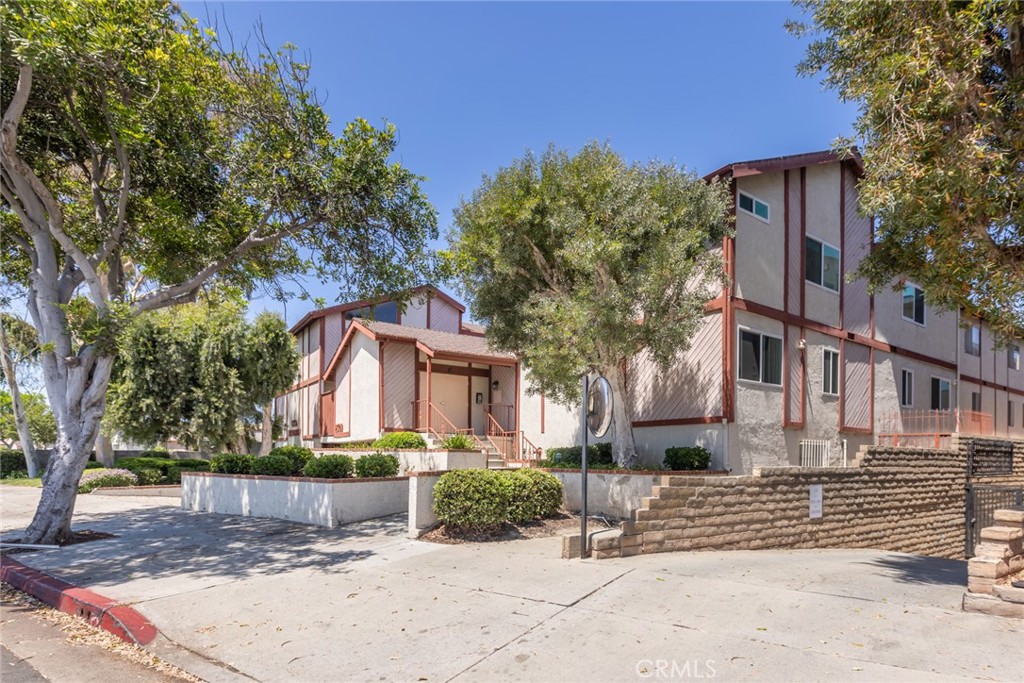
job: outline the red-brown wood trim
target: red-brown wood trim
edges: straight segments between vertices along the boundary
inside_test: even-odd
[[[347,422],[349,430],[351,433],[352,425],[352,420],[351,416],[352,412],[352,389],[353,383],[352,360],[352,354],[351,345],[348,348],[349,357],[348,388],[348,409]]]
[[[870,327],[869,334],[873,339],[875,336],[875,298],[874,294],[869,294]],[[875,220],[873,215],[870,219],[870,231],[869,254],[874,251],[875,245]]]
[[[488,369],[446,365],[440,362],[434,362],[432,368],[434,372],[453,375],[472,376],[490,378],[490,373]],[[417,372],[426,370],[426,363],[421,361],[417,363]]]
[[[869,431],[873,434],[875,423],[875,376],[876,372],[875,361],[875,348],[869,348],[869,367],[870,371],[869,376]]]
[[[545,433],[545,396],[542,392],[539,399],[540,401],[540,433],[543,434]]]
[[[790,213],[789,196],[790,172],[788,168],[784,173],[784,253],[783,286],[783,309],[788,312],[790,307],[789,300],[790,244]]]
[[[844,331],[834,327],[782,311],[769,306],[738,298],[734,298],[732,304],[735,308],[803,327],[837,339],[844,339],[885,352],[891,353],[934,365],[949,370],[956,371],[957,367],[955,363],[932,357],[851,332]]]
[[[839,367],[840,371],[838,401],[838,430],[841,431],[845,428],[845,382],[846,377],[845,360],[845,339],[840,339],[839,344]],[[874,369],[872,366],[872,373]]]
[[[874,433],[873,428],[870,427],[866,428],[856,427],[852,427],[844,426],[839,429],[839,433],[846,433],[866,435],[870,435]]]
[[[517,363],[512,359],[497,359],[486,356],[481,356],[473,354],[466,354],[451,352],[433,351],[433,358],[438,361],[445,360],[453,360],[465,362],[470,362],[503,367],[514,367]]]
[[[734,401],[735,397],[734,346],[733,322],[735,314],[733,305],[735,282],[735,236],[725,236],[723,240],[723,255],[725,272],[727,280],[722,292],[723,304],[722,324],[723,348],[722,413],[727,422],[735,421]],[[736,180],[732,179],[730,185],[733,200],[729,211],[735,225],[738,188]]]
[[[805,280],[806,276],[806,184],[806,167],[800,167],[800,242],[799,246],[800,252],[800,317],[806,316],[806,284]]]
[[[649,427],[672,426],[707,424],[712,424],[719,423],[723,420],[723,416],[703,416],[699,417],[681,418],[670,419],[639,421],[634,421],[631,425],[635,428]]]
[[[976,384],[983,387],[987,387],[1018,395],[1024,396],[1024,390],[992,382],[964,374],[960,374],[959,377],[961,380]]]
[[[428,357],[432,357],[435,355],[435,351],[422,342],[418,341],[415,341],[415,345],[417,349],[421,351]]]
[[[520,431],[520,420],[521,402],[519,397],[520,395],[520,366],[517,362],[514,367],[515,377],[515,393],[513,398],[515,405],[515,422],[514,431]]]
[[[281,397],[293,392],[307,387],[320,381],[320,377],[318,375],[317,377],[313,377],[293,385],[280,394],[274,397],[276,398]]]
[[[343,431],[339,431],[337,427],[343,427],[343,425],[336,425],[334,437],[339,438],[346,438],[351,436],[350,432]]]
[[[426,423],[425,427],[429,430],[431,426],[431,411],[430,406],[432,402],[432,389],[431,385],[432,373],[432,359],[428,354],[426,361],[426,396],[427,404],[425,408],[425,413]]]
[[[432,297],[428,296],[426,303],[426,328],[431,330],[431,305]]]
[[[802,348],[800,352],[801,371],[800,378],[800,419],[798,424],[802,428],[806,423],[806,369],[807,365],[806,358],[806,348]],[[805,339],[805,329],[800,326],[800,338]]]
[[[379,388],[379,430],[384,430],[384,351],[385,343],[383,340],[379,342],[378,360]]]
[[[784,429],[790,424],[789,413],[788,387],[790,382],[788,369],[789,359],[789,347],[788,343],[789,333],[789,324],[783,324],[783,368],[782,389],[782,425]]]
[[[473,369],[471,362],[468,368],[470,374],[467,378],[467,396],[468,400],[467,405],[467,424],[471,431],[473,427],[472,420],[472,412],[474,403],[473,400],[472,383],[471,378]],[[461,327],[461,313],[460,315],[460,329]]]
[[[841,161],[839,165],[840,187],[840,216],[839,225],[840,267],[839,300],[839,327],[844,329],[844,303],[846,250],[845,239],[845,164]],[[824,260],[824,252],[822,257]]]
[[[725,304],[725,297],[721,295],[709,301],[705,305],[705,313],[711,313],[722,310]]]

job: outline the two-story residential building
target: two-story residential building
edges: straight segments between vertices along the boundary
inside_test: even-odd
[[[857,184],[862,171],[859,157],[827,151],[727,164],[706,177],[729,182],[734,197],[735,233],[720,245],[729,283],[707,307],[703,326],[667,373],[642,354],[627,363],[626,380],[637,450],[646,463],[659,466],[666,447],[699,444],[713,452],[713,466],[747,473],[757,466],[840,464],[861,446],[879,441],[932,446],[945,444],[953,432],[1024,436],[1024,379],[1019,342],[1007,348],[994,342],[983,320],[964,328],[957,314],[933,310],[921,288],[909,280],[871,296],[862,280],[846,281],[872,247],[873,222],[858,212]],[[293,328],[304,358],[297,384],[277,401],[277,413],[285,416],[290,440],[316,446],[375,437],[388,430],[426,430],[443,421],[447,430],[464,430],[479,436],[507,432],[536,447],[562,446],[578,441],[578,413],[531,394],[517,359],[489,349],[480,327],[463,321],[465,307],[439,290],[424,287],[402,312],[394,302],[358,302],[311,312]]]

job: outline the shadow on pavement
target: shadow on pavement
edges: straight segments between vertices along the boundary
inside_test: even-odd
[[[963,560],[957,560],[911,555],[891,555],[877,558],[863,564],[884,568],[895,574],[895,579],[906,583],[940,585],[958,585],[966,587],[967,583],[967,562]]]
[[[404,538],[407,517],[403,514],[329,529],[278,520],[182,511],[174,508],[144,508],[118,513],[90,513],[76,518],[74,529],[112,532],[118,537],[68,547],[58,551],[20,554],[20,560],[38,568],[61,574],[63,569],[74,570],[76,583],[86,581],[110,585],[141,578],[154,579],[176,576],[244,578],[254,576],[266,576],[303,569],[314,569],[334,573],[347,573],[351,563],[370,557],[380,545]]]

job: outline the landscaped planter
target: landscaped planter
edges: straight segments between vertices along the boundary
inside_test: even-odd
[[[409,502],[408,477],[324,479],[196,472],[183,472],[181,490],[182,509],[216,513],[281,519],[306,524],[328,527],[390,515],[407,511]]]
[[[364,455],[374,454],[378,452],[395,455],[400,460],[400,474],[407,474],[412,472],[443,471],[455,469],[487,468],[487,456],[480,450],[455,450],[399,449],[381,450],[369,448],[360,449],[324,448],[315,450],[316,455],[327,454],[344,454],[356,459]]]
[[[641,507],[642,498],[651,496],[653,487],[659,484],[662,476],[666,475],[681,476],[689,475],[700,477],[726,474],[719,471],[666,471],[652,470],[646,471],[618,470],[596,471],[591,469],[588,473],[588,514],[598,514],[624,519],[629,518],[632,512]],[[566,509],[578,512],[581,508],[581,474],[579,469],[543,469],[560,479],[563,485],[563,498]]]

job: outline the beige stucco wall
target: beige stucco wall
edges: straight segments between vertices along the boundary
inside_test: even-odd
[[[902,293],[885,287],[875,295],[875,307],[876,338],[895,346],[949,362],[956,362],[957,348],[962,342],[962,330],[958,330],[956,313],[943,313],[928,304],[926,294],[925,303],[925,326],[919,325],[902,317]]]
[[[782,173],[741,177],[737,181],[737,190],[750,194],[769,204],[770,224],[739,210],[736,211],[735,266],[737,294],[742,298],[779,309],[783,308],[783,280],[781,275],[784,271],[784,186]]]
[[[605,515],[618,519],[628,519],[633,511],[640,508],[642,499],[651,495],[653,489],[661,475],[614,473],[602,473],[588,472],[587,483],[588,515]],[[577,512],[582,508],[581,472],[555,471],[549,472],[561,481],[563,488],[563,505],[568,510]]]
[[[351,421],[349,428],[351,439],[377,438],[380,434],[379,415],[380,384],[379,367],[379,343],[360,333],[355,333],[351,339],[352,349],[352,365],[351,369],[352,383]]]
[[[426,319],[426,298],[421,296],[411,299],[402,315],[401,322],[402,325],[426,329],[427,328]]]
[[[528,389],[529,385],[529,374],[524,371],[520,384],[520,428],[528,440],[541,449],[566,446],[579,443],[580,408],[576,406],[563,406],[546,397],[542,399],[539,394],[531,394]],[[544,411],[543,432],[541,428],[541,400]]]
[[[735,472],[750,472],[755,467],[788,464],[786,437],[782,428],[782,408],[783,394],[782,387],[740,380],[737,375],[735,386],[735,423],[730,424],[727,468]],[[783,326],[781,322],[743,311],[736,311],[737,328],[742,327],[779,337],[783,337]],[[783,362],[783,375],[785,376],[787,358]],[[737,374],[739,365],[738,356],[735,365]],[[735,353],[739,354],[739,346],[737,342]]]

